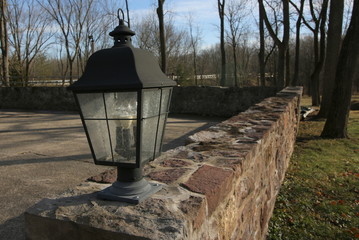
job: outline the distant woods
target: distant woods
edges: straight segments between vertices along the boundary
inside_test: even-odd
[[[351,11],[354,0],[341,0],[337,1],[323,0],[212,0],[207,2],[218,8],[217,15],[218,23],[209,33],[204,31],[194,13],[189,11],[182,24],[177,24],[175,18],[177,16],[171,0],[153,0],[153,9],[142,15],[131,12],[131,7],[127,1],[97,0],[1,0],[0,8],[1,85],[6,86],[29,86],[31,82],[53,79],[72,82],[82,75],[87,60],[93,51],[112,46],[112,39],[107,35],[117,24],[117,8],[127,9],[129,14],[125,16],[127,24],[131,21],[131,27],[136,33],[132,40],[135,46],[151,51],[157,57],[162,70],[181,85],[214,85],[244,87],[249,86],[275,86],[279,89],[291,85],[305,85],[305,91],[313,97],[313,105],[321,104],[321,93],[325,94],[323,101],[329,102],[332,91],[336,66],[341,42],[344,37],[351,18]],[[218,42],[210,46],[204,46],[204,40],[208,34],[218,36]],[[359,80],[355,78],[354,89],[359,89]]]

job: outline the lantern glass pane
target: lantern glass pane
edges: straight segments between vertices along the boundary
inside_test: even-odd
[[[144,162],[151,160],[153,160],[154,156],[155,146],[156,142],[157,130],[158,120],[158,116],[156,117],[152,117],[147,119],[143,119],[142,124],[141,150],[141,161]]]
[[[104,95],[106,106],[107,115],[108,119],[136,119],[137,117],[137,92],[113,92],[111,93],[105,93]]]
[[[155,153],[156,157],[160,155],[162,147],[162,143],[164,131],[165,125],[167,118],[167,114],[162,114],[164,115],[160,115],[159,126],[158,125],[157,140],[155,149]]]
[[[114,162],[125,163],[131,163],[136,164],[136,133],[137,129],[136,120],[108,120],[111,139],[111,141],[113,154],[113,158]]]
[[[161,89],[151,89],[149,90],[145,90],[144,89],[142,98],[143,103],[143,107],[142,114],[143,118],[147,118],[159,115],[159,111],[161,100],[160,102],[161,96]]]
[[[161,113],[167,113],[169,110],[169,100],[171,93],[171,89],[173,88],[166,88],[162,89],[161,108]]]
[[[81,93],[76,95],[80,106],[83,118],[93,152],[95,161],[99,162],[122,163],[127,163],[136,164],[136,134],[137,112],[137,92],[113,92],[109,93]]]
[[[108,133],[107,121],[105,119],[103,120],[85,120],[86,127],[88,132],[93,150],[94,150],[95,158],[98,161],[112,161],[112,155],[110,146],[110,139]]]
[[[82,94],[77,94],[77,97],[81,110],[84,119],[100,119],[98,118],[104,119],[106,118],[105,109],[103,98],[103,94],[101,93],[80,93]]]

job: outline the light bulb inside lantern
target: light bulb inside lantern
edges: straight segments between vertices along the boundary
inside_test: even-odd
[[[112,104],[112,110],[111,118],[116,120],[114,121],[115,126],[114,147],[113,155],[115,161],[128,162],[135,161],[136,152],[137,116],[137,95],[134,93],[124,93],[113,93]]]

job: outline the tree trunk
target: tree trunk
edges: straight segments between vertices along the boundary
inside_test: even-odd
[[[286,69],[287,63],[288,65],[291,64],[286,62],[290,60],[289,55],[289,53],[287,58],[287,52],[289,45],[290,24],[289,2],[288,0],[282,0],[283,8],[283,29],[283,36],[282,45],[284,53],[284,63],[282,63],[283,65],[283,76],[281,80],[280,78],[280,84],[281,85],[277,86],[280,90],[281,89],[284,87],[287,80],[286,79],[286,74],[285,76],[286,71],[288,71],[289,74],[289,67]]]
[[[344,0],[331,0],[330,7],[329,20],[327,42],[326,56],[325,60],[324,67],[322,95],[322,100],[319,113],[318,114],[319,117],[326,117],[328,113],[329,109],[334,86],[335,76],[335,72],[338,60],[339,51],[340,51],[341,40],[342,28],[343,16],[344,4]]]
[[[234,42],[232,48],[233,49],[233,53],[234,69],[234,85],[235,87],[239,87],[240,85],[238,80],[237,65],[237,57],[236,50],[237,52],[236,45]]]
[[[198,86],[197,70],[197,55],[195,50],[194,48],[193,55],[193,61],[194,73],[195,81],[195,85]]]
[[[196,29],[197,31],[196,35],[194,35],[193,30],[193,18],[191,14],[189,14],[188,23],[190,38],[190,45],[192,49],[193,63],[193,71],[195,83],[196,86],[198,86],[198,75],[197,56],[197,50],[198,46],[199,38],[198,28]],[[202,83],[203,85],[203,80]]]
[[[311,75],[310,86],[311,84],[311,92],[312,102],[312,106],[319,106],[320,102],[319,85],[319,80],[321,68],[320,63],[317,63],[313,72]]]
[[[287,86],[291,85],[290,74],[290,55],[289,48],[287,48],[286,53],[286,64],[285,71],[286,77],[285,75],[286,82],[285,86]]]
[[[279,91],[283,88],[284,88],[285,82],[285,73],[286,51],[288,47],[289,41],[290,20],[289,19],[289,1],[287,0],[282,0],[283,7],[282,12],[283,10],[283,35],[282,40],[279,39],[276,33],[273,29],[271,24],[268,19],[268,17],[265,11],[263,0],[258,0],[261,10],[262,8],[264,20],[267,29],[271,37],[277,46],[278,48],[278,52],[277,73],[276,86]]]
[[[300,57],[300,37],[301,23],[303,15],[304,3],[305,0],[301,0],[298,14],[298,18],[296,24],[296,41],[295,54],[294,73],[292,81],[292,85],[296,87],[299,83],[299,75]]]
[[[355,75],[355,67],[358,66],[359,46],[359,1],[355,0],[353,6],[353,10],[350,24],[343,42],[339,57],[335,76],[335,80],[333,94],[327,119],[321,137],[339,138],[348,138],[347,127],[349,115],[352,90],[352,85]]]
[[[261,86],[265,87],[265,44],[264,27],[263,10],[259,4],[259,23],[260,41],[260,50],[258,55],[259,61],[260,78],[260,82]]]
[[[282,46],[278,46],[278,52],[277,69],[277,76],[276,85],[278,89],[278,90],[283,88],[285,84],[284,79],[285,81],[285,69],[286,63],[285,65],[286,59],[286,49]]]
[[[69,65],[69,80],[70,84],[73,84],[73,62],[74,61],[70,60]]]
[[[0,4],[0,11],[1,16],[0,17],[0,41],[2,57],[2,70],[1,68],[2,74],[2,84],[5,86],[10,86],[9,75],[9,49],[8,44],[7,23],[7,2],[6,0],[2,0]]]
[[[325,50],[326,48],[325,43],[326,35],[325,28],[327,16],[328,0],[324,0],[322,6],[322,8],[320,16],[320,23],[319,27],[320,35],[320,40],[318,40],[318,31],[315,32],[317,33],[314,37],[315,64],[313,72],[311,76],[312,92],[312,105],[315,106],[319,106],[320,104],[320,74],[322,70],[324,64],[325,56]]]
[[[220,39],[221,59],[221,72],[220,85],[223,86],[227,86],[226,73],[226,59],[225,52],[224,25],[224,20],[225,14],[224,10],[225,6],[225,0],[221,0],[223,1],[218,0],[218,7],[220,22]]]
[[[73,84],[73,61],[71,57],[71,55],[69,51],[69,44],[67,40],[66,39],[65,43],[67,55],[67,67],[66,67],[69,71],[69,78],[70,84]],[[66,74],[65,76],[64,83],[65,83],[66,78]],[[75,56],[76,58],[76,55]]]
[[[25,65],[24,81],[26,87],[29,86],[30,74],[30,68],[31,62],[27,61],[24,62],[26,62]]]
[[[160,44],[161,62],[161,68],[164,73],[166,73],[167,68],[166,49],[165,29],[164,24],[164,20],[163,5],[165,1],[166,0],[158,0],[158,4],[157,13],[159,21],[159,26],[160,40]]]

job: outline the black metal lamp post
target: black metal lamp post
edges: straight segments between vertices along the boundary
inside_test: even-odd
[[[168,112],[172,88],[176,83],[168,78],[160,69],[156,59],[149,52],[132,47],[131,38],[135,33],[124,25],[124,20],[119,18],[119,25],[110,34],[115,40],[113,48],[96,51],[89,59],[82,77],[68,88],[73,91],[79,108],[82,121],[94,160],[96,164],[117,166],[118,172],[117,181],[109,187],[98,193],[98,197],[102,199],[138,203],[160,189],[160,186],[147,182],[142,175],[142,169],[145,164],[161,154],[162,141]]]

